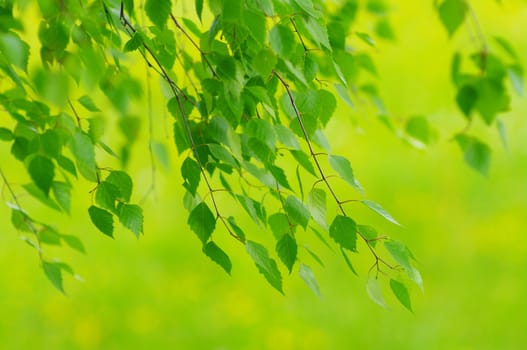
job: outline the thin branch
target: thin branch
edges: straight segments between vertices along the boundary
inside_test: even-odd
[[[214,77],[218,76],[217,75],[212,65],[208,59],[205,53],[188,33],[180,24],[172,13],[171,12],[170,17],[171,19],[174,24],[183,34],[199,52],[205,63],[206,63]]]
[[[299,31],[295,21],[293,17],[291,17],[290,20],[291,23],[297,36],[299,39],[303,47],[305,53],[307,53],[309,50],[305,43],[305,42]]]
[[[155,197],[156,179],[156,167],[154,154],[153,149],[154,130],[153,127],[154,123],[153,116],[152,95],[151,86],[151,81],[150,70],[146,69],[147,99],[147,107],[148,121],[149,125],[148,127],[149,137],[148,148],[151,166],[151,183],[147,191],[140,202],[142,205],[150,193],[154,193]],[[145,63],[148,66],[149,65]]]
[[[182,98],[189,99],[187,97],[169,75],[167,71],[153,51],[149,46],[144,43],[142,45],[146,51],[147,51],[157,67],[161,76],[169,85],[176,100],[177,106],[188,138],[190,142],[193,154],[200,168],[200,171],[204,181],[210,194],[211,200],[217,217],[222,221],[227,230],[232,236],[236,237],[238,236],[234,235],[222,216],[209,179],[207,175],[202,161],[197,150],[197,145],[194,138],[187,114],[184,107]],[[125,15],[123,2],[121,0],[120,19],[124,27],[127,28],[133,32],[137,31],[136,30]],[[239,238],[238,240],[243,243]]]
[[[333,188],[329,182],[322,168],[314,150],[306,129],[300,112],[297,106],[296,102],[289,85],[274,69],[272,74],[276,76],[285,89],[298,121],[304,138],[308,146],[310,154],[316,166],[322,180],[325,184],[343,216],[348,216],[345,211],[342,202],[338,198]],[[378,268],[378,263],[381,262],[388,267],[393,268],[389,264],[380,257],[371,245],[368,239],[360,232],[358,232],[360,237],[361,237],[374,257]]]
[[[2,169],[0,167],[0,176],[5,186],[8,190],[10,194],[13,201],[19,210],[20,209],[24,214],[24,220],[27,224],[31,232],[35,235],[36,241],[36,247],[38,254],[39,258],[42,262],[44,261],[42,249],[40,240],[38,234],[38,232],[31,219],[25,213],[25,211],[21,205],[16,194],[15,193],[7,179]]]
[[[75,116],[79,129],[83,130],[82,129],[81,122],[81,117],[80,119],[79,115],[73,105],[70,99],[68,97],[68,103]]]

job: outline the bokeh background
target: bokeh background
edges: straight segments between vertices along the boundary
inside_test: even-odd
[[[424,115],[441,131],[438,143],[423,151],[411,147],[369,113],[351,112],[343,107],[327,129],[336,154],[348,155],[369,198],[383,204],[404,226],[398,229],[365,210],[356,209],[356,215],[412,248],[425,281],[425,293],[412,289],[414,315],[404,309],[389,295],[390,310],[382,309],[369,300],[364,289],[369,264],[358,259],[359,278],[351,274],[339,256],[313,240],[313,247],[324,260],[325,268],[311,263],[321,287],[322,299],[317,298],[295,274],[285,279],[285,297],[268,286],[248,257],[235,243],[226,243],[234,264],[231,278],[201,254],[199,242],[188,228],[182,202],[182,187],[176,159],[167,173],[158,172],[157,189],[144,204],[146,212],[145,235],[138,240],[120,227],[113,241],[102,235],[90,224],[85,209],[90,200],[88,184],[82,183],[77,190],[71,217],[61,216],[40,208],[24,197],[35,216],[49,218],[65,232],[80,236],[86,247],[86,256],[60,248],[56,254],[72,265],[85,281],[81,282],[65,277],[66,296],[61,295],[46,280],[34,251],[25,245],[9,223],[9,208],[0,205],[0,349],[392,349],[527,349],[527,104],[525,98],[514,96],[511,111],[501,116],[509,132],[509,152],[501,144],[497,129],[475,124],[472,132],[492,144],[492,167],[487,179],[465,166],[458,146],[450,138],[465,125],[453,102],[455,92],[449,79],[450,58],[454,50],[476,50],[477,44],[471,31],[464,26],[453,40],[448,40],[430,0],[394,1],[390,16],[398,39],[393,43],[381,41],[372,52],[378,65],[380,91],[392,118],[403,119],[413,115]],[[527,63],[527,1],[496,1],[472,2],[486,36],[498,34],[510,39],[523,61]],[[140,199],[148,186],[150,173],[146,148],[137,148],[132,166],[137,183],[135,198]],[[7,144],[0,144],[0,165],[15,182],[23,171],[20,165],[10,163]],[[252,234],[265,240],[271,234],[260,229]],[[368,20],[359,21],[359,30],[368,32]],[[241,211],[239,221],[247,220]]]

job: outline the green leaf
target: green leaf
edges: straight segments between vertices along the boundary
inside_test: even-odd
[[[48,279],[56,289],[58,289],[61,293],[65,293],[63,286],[62,271],[59,263],[55,263],[43,262],[42,266],[45,274]]]
[[[267,145],[270,150],[275,150],[276,139],[276,135],[273,127],[270,122],[262,119],[251,119],[247,124],[244,131],[245,135],[251,136],[257,139],[261,142]]]
[[[77,174],[76,170],[75,165],[72,160],[64,156],[60,156],[57,158],[57,162],[60,167],[68,172],[74,176],[77,177]]]
[[[271,29],[269,33],[269,39],[271,47],[275,53],[279,56],[283,58],[289,58],[294,51],[295,43],[295,38],[293,32],[287,27],[283,25],[278,24]]]
[[[512,46],[505,38],[501,37],[494,37],[495,40],[501,47],[511,58],[516,60],[518,58],[517,54]]]
[[[308,253],[316,262],[320,264],[320,266],[324,267],[324,263],[322,261],[318,256],[318,255],[313,252],[307,245],[304,245],[304,248]]]
[[[374,240],[379,236],[375,228],[370,226],[364,225],[358,225],[357,228],[361,235],[368,240],[370,245],[374,248],[378,240]]]
[[[97,182],[97,178],[95,156],[94,146],[89,136],[81,132],[75,132],[71,140],[71,144],[72,152],[75,157],[78,169],[82,176],[88,180],[92,182]]]
[[[116,211],[115,203],[118,198],[120,198],[121,194],[118,187],[106,181],[103,181],[97,186],[95,198],[96,203],[101,207],[115,213]]]
[[[483,175],[488,175],[490,167],[491,155],[491,149],[484,143],[475,138],[464,135],[457,135],[456,140],[464,153],[464,159],[467,164],[474,169]]]
[[[389,240],[384,243],[385,247],[397,263],[402,266],[406,270],[412,269],[410,262],[411,254],[407,247],[402,243],[398,241],[393,240]]]
[[[130,200],[133,188],[133,183],[131,178],[126,172],[122,171],[112,171],[109,176],[105,179],[105,183],[106,182],[113,185],[118,188],[120,194],[118,199],[122,201],[129,202]]]
[[[143,38],[141,33],[139,32],[135,32],[131,38],[127,41],[123,49],[124,52],[128,52],[133,51],[139,48],[143,45]]]
[[[405,129],[406,133],[414,139],[420,142],[424,145],[429,145],[433,140],[433,133],[430,125],[427,119],[420,116],[416,116],[409,119],[406,123]]]
[[[51,189],[55,198],[61,207],[66,213],[70,214],[71,202],[71,185],[65,182],[59,181],[54,181],[52,185],[51,184]]]
[[[319,71],[319,66],[316,60],[313,56],[312,54],[306,54],[304,62],[304,68],[303,72],[306,79],[309,82],[315,79],[316,76]]]
[[[394,30],[392,27],[391,23],[386,19],[381,19],[376,23],[375,28],[375,33],[381,38],[388,40],[394,41],[396,38]]]
[[[166,144],[154,141],[152,141],[151,144],[153,153],[160,164],[162,169],[166,171],[170,170],[170,158],[168,149]]]
[[[10,130],[6,128],[0,127],[0,140],[7,141],[12,141],[14,138],[14,136]]]
[[[353,275],[354,273],[357,277],[358,275],[349,258],[346,252],[343,247],[340,248],[341,254],[342,254],[347,266],[352,271]]]
[[[0,33],[0,57],[3,56],[7,62],[11,63],[24,71],[27,71],[27,68],[30,48],[29,45],[22,40],[15,34],[11,32],[6,33]]]
[[[369,34],[360,32],[356,32],[356,34],[361,40],[367,44],[372,47],[374,47],[376,46],[375,41]]]
[[[195,195],[198,187],[199,186],[201,170],[199,164],[191,158],[187,157],[184,161],[181,167],[181,173],[184,180],[185,181],[183,185],[192,195]]]
[[[269,257],[268,253],[266,248],[260,244],[252,241],[246,241],[246,250],[247,252],[254,262],[260,273],[264,274],[263,275],[270,285],[283,294],[282,285],[282,278],[279,270],[275,261]]]
[[[289,148],[293,150],[299,150],[301,149],[300,144],[297,138],[293,132],[288,128],[280,124],[276,124],[278,125],[274,125],[274,128],[279,141],[284,145]]]
[[[71,248],[76,250],[81,253],[85,254],[86,252],[84,246],[80,240],[80,239],[75,236],[71,235],[62,235],[61,237],[67,245]]]
[[[60,156],[62,146],[59,133],[54,130],[48,130],[42,134],[41,134],[39,138],[41,146],[44,152],[47,155],[52,158],[56,158]]]
[[[361,200],[362,203],[375,212],[383,217],[387,220],[397,225],[400,225],[382,206],[375,202],[367,200]]]
[[[132,15],[133,14],[134,6],[134,0],[124,0],[123,3],[124,3],[124,7],[128,14]]]
[[[308,203],[308,207],[315,222],[317,222],[322,228],[327,229],[328,227],[326,217],[326,193],[323,189],[313,188],[309,193],[307,203]]]
[[[317,113],[319,119],[324,127],[325,127],[331,118],[336,109],[337,105],[337,101],[334,95],[330,92],[323,89],[321,89],[316,91],[316,103],[317,109],[316,113]]]
[[[331,238],[343,248],[347,249],[353,252],[357,251],[356,250],[357,230],[357,226],[354,220],[346,216],[337,215],[331,224],[329,230],[329,234]]]
[[[271,74],[276,65],[278,60],[275,54],[271,50],[266,48],[257,53],[253,58],[252,65],[256,71],[262,78],[267,79]]]
[[[273,0],[259,0],[257,3],[258,5],[265,14],[265,15],[269,16],[273,16],[274,14]]]
[[[97,207],[92,205],[88,210],[89,215],[92,222],[102,233],[108,236],[113,238],[113,218],[112,214],[103,209]]]
[[[268,216],[268,223],[271,229],[271,231],[277,240],[281,240],[282,236],[288,234],[292,228],[289,227],[288,219],[286,215],[282,213],[276,213]]]
[[[46,197],[47,195],[48,197],[55,173],[54,172],[54,164],[48,157],[37,155],[32,158],[28,165],[28,171],[31,178],[38,188],[42,190]]]
[[[208,147],[213,157],[218,159],[218,160],[223,162],[228,165],[237,168],[238,164],[235,160],[231,153],[224,147],[218,144],[208,144]]]
[[[61,235],[52,228],[48,226],[44,226],[38,233],[38,238],[41,243],[43,243],[51,245],[60,245],[61,243]]]
[[[222,11],[223,19],[227,21],[238,22],[240,19],[242,15],[243,5],[243,1],[241,0],[222,0],[221,2],[223,6],[222,7]]]
[[[11,222],[12,224],[17,230],[26,232],[30,232],[34,233],[33,221],[32,220],[26,213],[21,210],[12,207],[11,216]]]
[[[70,81],[64,71],[45,70],[41,68],[37,70],[33,76],[34,85],[40,96],[52,103],[55,104],[61,108],[65,107],[68,101],[69,90],[70,86]]]
[[[519,96],[523,96],[524,94],[524,90],[523,71],[522,67],[519,65],[514,65],[510,67],[509,67],[507,71],[509,78],[514,89]]]
[[[164,28],[169,17],[171,9],[171,0],[146,0],[144,7],[144,9],[148,17],[156,26],[160,28]]]
[[[33,183],[27,183],[29,184],[24,184],[22,187],[32,196],[47,206],[55,210],[60,211],[60,207],[56,204],[54,200],[47,195],[38,187]]]
[[[322,20],[313,18],[303,18],[303,22],[305,27],[307,31],[311,36],[316,44],[321,48],[331,51],[332,49],[329,39],[327,28],[325,24]]]
[[[301,226],[305,229],[307,226],[310,216],[311,216],[309,211],[304,205],[301,200],[294,196],[290,194],[285,201],[284,206],[284,210],[288,213],[289,218],[292,222]]]
[[[409,249],[402,243],[394,240],[389,240],[384,243],[385,247],[393,258],[398,264],[404,268],[409,278],[413,281],[423,290],[423,281],[421,276],[418,270],[413,267],[410,262],[410,259],[413,259],[413,256]]]
[[[202,20],[203,4],[203,0],[195,0],[195,7],[196,13],[201,22]]]
[[[351,166],[350,162],[344,157],[340,156],[330,155],[328,159],[330,165],[337,173],[341,178],[353,187],[357,189],[362,192],[362,188],[358,182],[355,178]]]
[[[497,122],[497,127],[499,132],[500,138],[505,149],[505,150],[509,150],[508,139],[507,135],[507,131],[505,123],[500,119],[498,119]]]
[[[221,267],[229,274],[230,274],[232,268],[232,264],[228,255],[218,246],[212,241],[211,241],[203,246],[202,250],[211,260],[215,262]]]
[[[390,283],[390,287],[393,293],[402,305],[410,311],[413,312],[411,305],[411,301],[409,293],[405,285],[391,278]]]
[[[456,101],[458,106],[463,113],[467,118],[470,118],[470,114],[476,105],[478,98],[478,91],[471,85],[463,85],[458,91],[456,97]]]
[[[234,234],[243,242],[245,242],[245,235],[243,231],[238,225],[236,222],[234,217],[230,216],[227,220]]]
[[[386,304],[382,295],[382,294],[378,280],[376,278],[370,277],[367,282],[366,287],[367,293],[371,300],[373,301],[380,306],[384,308],[388,308]]]
[[[321,297],[320,289],[319,288],[318,283],[314,274],[310,267],[304,264],[300,264],[299,274],[302,279],[315,294],[319,297]]]
[[[305,169],[310,173],[315,176],[317,176],[316,171],[311,161],[311,158],[307,154],[300,150],[290,150],[290,152],[298,163]]]
[[[289,234],[284,234],[281,238],[276,245],[276,251],[279,257],[284,264],[288,269],[290,274],[291,272],[297,256],[297,243],[295,239]]]
[[[279,185],[287,189],[292,190],[287,180],[287,178],[283,169],[273,165],[269,166],[268,167],[268,168],[274,178]]]
[[[498,113],[508,111],[510,108],[510,97],[501,82],[495,81],[489,78],[485,79],[481,79],[478,84],[477,88],[478,94],[478,99],[475,107],[487,125],[491,125],[495,119]]]
[[[187,221],[192,231],[194,231],[203,244],[207,242],[212,234],[215,228],[216,220],[212,212],[206,204],[205,202],[201,202],[192,210]]]
[[[90,112],[101,112],[101,110],[97,107],[93,101],[90,96],[86,95],[82,95],[78,100],[79,103]]]
[[[454,34],[457,29],[462,25],[464,21],[468,11],[468,6],[465,0],[444,0],[438,8],[440,19],[443,25],[447,30],[450,37]]]
[[[143,231],[143,213],[142,208],[137,205],[131,204],[127,204],[121,203],[118,208],[119,214],[119,220],[123,226],[127,228],[131,231],[138,237]]]
[[[293,1],[296,5],[308,15],[316,18],[320,16],[320,11],[317,11],[314,7],[313,1],[311,0],[293,0]]]

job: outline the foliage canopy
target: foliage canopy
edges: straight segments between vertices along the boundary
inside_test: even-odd
[[[28,1],[0,0],[0,134],[1,146],[26,168],[29,182],[16,189],[0,167],[0,173],[7,189],[12,224],[37,252],[44,272],[54,286],[63,292],[63,272],[75,274],[70,266],[47,255],[46,245],[65,244],[84,253],[81,240],[26,212],[19,198],[22,191],[49,208],[70,214],[72,187],[91,183],[91,201],[86,216],[101,233],[112,238],[118,223],[138,237],[143,234],[143,211],[127,165],[134,156],[133,147],[147,123],[152,174],[152,192],[158,165],[168,167],[168,144],[158,141],[152,126],[170,124],[183,182],[183,206],[188,212],[187,224],[202,244],[202,252],[229,274],[233,268],[232,260],[215,237],[227,234],[240,243],[269,284],[283,294],[282,273],[295,271],[318,296],[321,291],[308,261],[321,262],[321,258],[302,242],[306,234],[314,234],[325,245],[338,247],[345,263],[354,274],[353,255],[361,251],[373,258],[366,289],[372,300],[385,307],[379,282],[386,283],[403,306],[412,311],[409,284],[424,285],[411,251],[402,243],[378,232],[353,215],[353,206],[363,205],[397,226],[399,222],[379,204],[368,199],[347,158],[334,152],[323,131],[338,109],[354,109],[358,101],[368,100],[381,121],[415,147],[424,147],[436,141],[437,132],[424,116],[411,117],[400,126],[389,117],[376,85],[377,71],[370,53],[381,40],[394,40],[396,33],[390,22],[388,5],[381,0],[324,2],[317,0],[201,0],[179,4],[169,0],[121,1],[38,0],[38,10]],[[473,120],[478,118],[488,125],[495,125],[506,142],[504,125],[496,117],[509,108],[508,80],[519,94],[523,94],[523,69],[514,50],[505,38],[497,37],[490,43],[480,30],[476,15],[467,0],[435,1],[439,18],[451,38],[464,24],[474,26],[480,45],[479,51],[453,53],[451,78],[457,89],[455,102],[468,127],[454,136],[468,165],[486,175],[490,166],[491,148],[469,131]],[[229,213],[229,206],[241,207],[261,230],[270,231],[275,239],[274,251]],[[375,24],[372,33],[356,31],[354,24],[359,13],[367,13]],[[145,95],[148,102],[148,117],[136,116],[133,102]],[[153,115],[153,103],[165,105],[171,120]],[[118,146],[105,131],[116,125],[124,142]],[[24,15],[37,16],[38,30],[33,38]],[[334,183],[340,178],[349,186],[349,191],[338,192]],[[154,94],[151,82],[158,78],[161,94]]]

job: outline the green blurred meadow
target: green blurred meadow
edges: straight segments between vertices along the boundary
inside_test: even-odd
[[[285,297],[273,290],[258,272],[243,249],[227,238],[222,243],[231,255],[234,266],[230,277],[202,254],[200,244],[186,224],[186,212],[182,204],[182,188],[175,151],[171,150],[174,162],[168,172],[158,171],[156,189],[145,202],[145,235],[138,240],[121,227],[113,241],[102,235],[90,224],[85,208],[90,204],[89,185],[83,182],[76,190],[71,218],[41,208],[28,198],[20,198],[30,211],[53,222],[63,231],[82,238],[88,254],[82,255],[64,248],[52,250],[84,277],[83,283],[66,276],[66,297],[54,290],[40,269],[36,253],[21,241],[18,233],[10,226],[8,207],[0,207],[0,349],[395,349],[527,349],[527,136],[527,104],[525,98],[513,97],[511,112],[501,115],[509,133],[509,152],[502,146],[497,130],[475,124],[473,132],[492,143],[492,167],[487,179],[467,167],[451,135],[464,128],[464,120],[454,104],[454,89],[449,79],[450,59],[454,50],[475,50],[477,46],[469,29],[462,29],[451,42],[441,27],[431,1],[414,0],[394,3],[392,17],[397,36],[396,43],[380,42],[374,53],[378,64],[381,93],[393,119],[423,114],[441,131],[438,143],[423,151],[412,148],[385,127],[361,103],[353,114],[343,106],[327,129],[336,154],[348,155],[369,198],[383,204],[404,226],[395,227],[362,208],[353,208],[355,217],[408,244],[418,259],[426,291],[412,290],[413,315],[386,293],[391,309],[382,309],[369,300],[364,289],[370,257],[354,257],[360,277],[351,274],[340,256],[308,237],[311,247],[324,259],[325,267],[309,261],[321,285],[322,299],[317,298],[295,274],[285,279]],[[510,38],[523,61],[527,63],[527,1],[505,1],[500,5],[491,0],[472,2],[485,32]],[[147,147],[136,147],[132,167],[136,176],[135,200],[140,200],[151,183]],[[25,176],[21,164],[11,163],[7,143],[0,144],[0,165],[16,185]],[[254,236],[265,242],[272,242],[272,234],[254,226]],[[367,20],[362,21],[360,30],[369,31]],[[239,221],[248,222],[247,216],[240,211]]]

